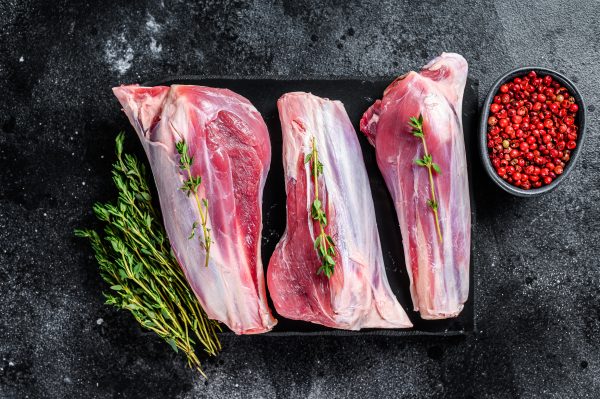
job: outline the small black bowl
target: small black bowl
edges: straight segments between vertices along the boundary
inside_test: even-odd
[[[483,105],[480,124],[480,153],[482,162],[489,177],[500,187],[507,192],[516,196],[525,197],[530,197],[539,195],[550,191],[557,187],[567,176],[572,170],[581,151],[585,135],[586,109],[584,101],[580,93],[572,82],[568,78],[561,74],[550,69],[539,67],[523,67],[511,71],[501,76],[491,88],[489,93]],[[565,87],[574,98],[579,108],[575,119],[575,123],[579,128],[577,142],[577,146],[571,153],[571,158],[566,164],[562,174],[558,176],[551,184],[540,187],[527,190],[514,186],[501,178],[496,172],[489,158],[489,154],[487,146],[487,136],[488,126],[487,122],[494,97],[498,92],[501,85],[517,77],[527,75],[531,71],[535,71],[537,75],[542,77],[548,75]]]

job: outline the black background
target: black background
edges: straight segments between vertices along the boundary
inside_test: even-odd
[[[525,397],[596,398],[600,396],[599,220],[600,178],[598,123],[600,4],[586,0],[521,2],[513,0],[479,1],[274,1],[86,1],[0,0],[0,273],[0,398],[210,398],[483,397],[496,398]],[[485,179],[473,182],[477,216],[474,238],[476,319],[479,333],[466,337],[225,337],[223,355],[205,362],[208,382],[186,367],[183,360],[161,341],[139,329],[130,315],[104,306],[101,293],[104,288],[88,245],[72,237],[73,228],[95,224],[90,211],[93,201],[110,199],[115,193],[108,183],[114,136],[120,130],[132,131],[109,89],[114,85],[151,80],[170,75],[274,76],[295,78],[394,76],[419,67],[444,50],[460,52],[470,63],[470,76],[479,82],[479,103],[494,80],[505,71],[524,64],[552,67],[574,80],[588,104],[589,134],[575,170],[557,190],[538,198],[518,199],[498,191]],[[128,150],[139,151],[139,143],[129,139]]]

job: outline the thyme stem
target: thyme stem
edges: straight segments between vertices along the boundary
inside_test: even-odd
[[[315,137],[311,137],[311,152],[306,155],[305,159],[305,163],[310,163],[311,172],[313,181],[314,191],[314,199],[310,211],[311,218],[319,223],[319,234],[315,240],[314,245],[321,261],[321,265],[318,270],[317,275],[322,273],[329,279],[334,272],[335,264],[335,244],[330,235],[326,234],[325,229],[328,223],[326,214],[322,207],[322,203],[319,198],[319,192],[318,177],[323,173],[323,165],[319,160]]]
[[[421,113],[418,117],[411,117],[408,124],[413,129],[412,133],[415,137],[420,138],[423,145],[424,155],[422,159],[414,160],[417,165],[426,167],[428,170],[431,197],[427,202],[428,206],[433,210],[436,228],[440,243],[444,242],[443,241],[439,219],[438,208],[438,203],[436,197],[435,183],[433,177],[433,170],[437,173],[442,173],[439,165],[433,162],[433,158],[428,150],[423,129],[423,118]]]
[[[314,194],[315,200],[319,200],[319,196],[318,173],[318,168],[313,167],[312,169],[314,189]],[[318,155],[315,143],[315,139],[313,136],[312,141],[312,151],[313,159],[318,160]],[[320,236],[322,240],[326,236],[324,228],[325,223],[319,222],[320,232]]]
[[[198,192],[199,187],[203,179],[199,176],[195,178],[192,173],[191,168],[193,157],[189,155],[187,145],[183,139],[176,143],[176,148],[180,156],[180,168],[186,172],[187,178],[181,188],[188,196],[193,193],[200,217],[200,222],[203,232],[203,239],[204,241],[202,245],[206,253],[205,260],[205,267],[208,267],[210,253],[210,249],[212,241],[210,232],[210,228],[207,227],[208,215],[208,202],[206,198],[200,199]],[[196,221],[192,228],[190,239],[194,237],[197,224]]]

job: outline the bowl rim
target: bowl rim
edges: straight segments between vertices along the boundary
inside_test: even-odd
[[[505,191],[516,196],[523,197],[531,197],[543,194],[554,190],[568,175],[573,169],[580,154],[584,141],[586,129],[586,109],[585,102],[581,94],[573,82],[561,73],[545,67],[533,66],[526,66],[513,69],[501,75],[491,87],[484,101],[480,119],[479,134],[480,154],[481,160],[487,173],[496,184]],[[576,122],[579,128],[577,142],[577,147],[572,151],[570,160],[567,163],[562,174],[558,176],[551,184],[540,187],[527,190],[514,186],[498,176],[490,161],[487,145],[487,122],[490,112],[489,108],[500,86],[515,77],[525,75],[531,71],[535,71],[539,75],[550,75],[566,87],[573,96],[579,107],[576,116]]]

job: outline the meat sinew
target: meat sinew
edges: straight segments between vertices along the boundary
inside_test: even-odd
[[[394,200],[403,240],[404,252],[411,283],[411,294],[414,307],[424,319],[438,319],[454,317],[460,313],[468,296],[471,222],[470,202],[466,158],[461,118],[463,93],[466,82],[468,66],[464,58],[457,54],[444,53],[425,66],[419,73],[410,72],[394,81],[385,91],[381,100],[377,100],[364,115],[361,121],[361,129],[375,147],[378,165]],[[422,129],[429,154],[440,169],[439,173],[432,171],[440,228],[438,232],[432,205],[428,201],[431,197],[431,186],[428,168],[414,162],[424,158],[424,148],[421,138],[414,136],[413,129],[409,124],[411,117],[422,115]]]
[[[288,318],[308,321],[335,328],[357,330],[361,328],[406,328],[413,326],[391,290],[386,277],[369,183],[356,133],[350,122],[342,103],[320,98],[311,94],[298,92],[286,94],[278,100],[278,105],[283,135],[283,153],[287,199],[287,228],[270,261],[267,276],[269,291],[277,312]],[[318,195],[327,219],[325,230],[335,245],[333,274],[329,278],[323,273],[318,273],[322,261],[314,244],[320,233],[320,224],[314,220],[310,210],[315,198],[315,176],[307,157],[311,153],[314,145],[323,171],[317,178]]]
[[[166,230],[173,250],[192,288],[209,317],[221,321],[237,334],[263,333],[270,330],[276,323],[267,305],[261,255],[261,208],[263,188],[270,164],[271,154],[269,135],[261,115],[247,99],[228,90],[186,85],[143,87],[132,85],[113,89],[142,143],[151,166],[158,193]],[[189,168],[183,167],[187,158]]]

